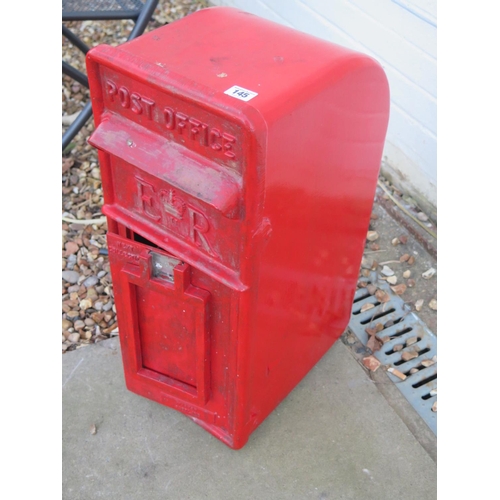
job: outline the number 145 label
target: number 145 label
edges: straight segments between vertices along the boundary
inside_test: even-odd
[[[257,96],[259,94],[257,93],[243,88],[239,86],[233,86],[224,92],[224,94],[226,94],[230,96],[244,101],[248,101]]]

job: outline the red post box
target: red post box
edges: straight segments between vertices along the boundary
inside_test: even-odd
[[[99,46],[88,52],[87,63],[96,128],[89,142],[98,148],[104,195],[103,211],[108,218],[108,244],[126,383],[130,390],[183,413],[232,448],[241,448],[251,433],[290,392],[342,334],[348,322],[373,201],[389,113],[389,89],[383,69],[369,57],[232,8],[208,8],[117,47]]]

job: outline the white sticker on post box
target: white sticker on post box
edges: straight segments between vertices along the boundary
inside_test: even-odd
[[[258,93],[249,90],[242,87],[238,86],[235,85],[230,88],[223,93],[226,94],[232,97],[245,101],[245,102],[250,100],[258,95]]]

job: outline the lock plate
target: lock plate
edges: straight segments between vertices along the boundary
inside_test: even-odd
[[[174,282],[174,269],[177,265],[182,263],[182,261],[173,257],[168,256],[152,251],[151,250],[152,266],[152,277],[164,279],[172,283]]]

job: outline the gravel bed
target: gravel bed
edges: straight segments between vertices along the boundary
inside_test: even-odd
[[[103,202],[100,172],[96,151],[86,142],[95,127],[91,118],[62,155],[62,353],[74,350],[119,334],[107,252],[106,234],[107,226],[101,210]],[[85,21],[65,23],[90,47],[105,43],[114,46],[124,43],[133,27],[133,21]],[[161,0],[147,28],[147,32],[209,6],[205,0]],[[89,91],[63,74],[62,81],[62,129],[63,133],[88,100]],[[62,59],[86,73],[84,56],[63,37],[62,42]]]

